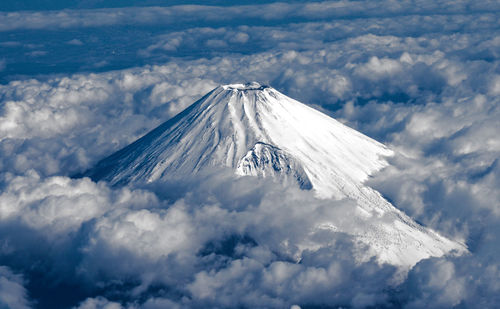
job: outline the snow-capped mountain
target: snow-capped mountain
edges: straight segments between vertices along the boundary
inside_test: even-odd
[[[383,157],[391,155],[392,151],[380,143],[344,125],[332,118],[312,108],[282,94],[273,88],[255,83],[219,86],[172,119],[164,123],[140,139],[98,163],[96,167],[85,174],[96,180],[105,180],[113,184],[123,184],[131,182],[153,182],[157,180],[181,177],[219,166],[233,168],[236,174],[275,178],[283,183],[295,183],[303,189],[313,189],[318,198],[351,199],[356,201],[356,217],[349,219],[352,224],[342,224],[337,220],[321,222],[316,228],[344,232],[356,237],[360,242],[368,245],[381,262],[410,267],[423,258],[442,255],[451,251],[466,252],[465,247],[417,224],[387,201],[376,191],[363,184],[369,175],[387,165]],[[304,250],[308,244],[302,244]]]

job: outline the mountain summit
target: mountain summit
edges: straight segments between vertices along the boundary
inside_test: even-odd
[[[219,86],[174,118],[164,123],[139,140],[99,163],[89,176],[97,180],[103,179],[115,184],[141,181],[150,182],[166,177],[174,177],[193,174],[208,167],[223,166],[234,168],[238,175],[270,176],[297,181],[302,188],[313,188],[320,197],[337,199],[358,194],[358,185],[372,173],[387,165],[383,157],[393,153],[383,145],[367,137],[320,112],[288,97],[270,87],[253,82],[246,84],[235,84]]]
[[[326,222],[317,227],[347,233],[368,246],[377,256],[380,261],[402,266],[411,266],[423,258],[442,255],[454,250],[461,252],[466,251],[465,247],[419,225],[384,199],[379,193],[363,184],[369,175],[386,166],[385,156],[391,155],[392,151],[382,144],[344,125],[332,118],[310,107],[288,97],[268,86],[254,82],[245,84],[234,84],[219,86],[182,112],[133,143],[99,162],[96,167],[85,174],[95,180],[105,180],[113,184],[124,184],[132,182],[152,182],[163,179],[181,178],[213,167],[228,167],[233,169],[237,175],[272,177],[283,183],[293,183],[306,190],[312,189],[319,198],[350,199],[356,201],[356,218],[349,219],[356,224],[342,224],[338,222]]]

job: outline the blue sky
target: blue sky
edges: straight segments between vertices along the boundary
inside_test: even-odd
[[[260,307],[318,306],[445,307],[496,307],[500,302],[500,261],[498,257],[500,214],[499,120],[500,116],[500,4],[496,1],[341,1],[276,3],[272,1],[187,3],[180,1],[21,1],[0,3],[0,251],[0,302],[20,308],[80,307],[85,308],[140,308],[229,306]],[[281,230],[301,238],[300,225],[287,226],[288,217],[278,208],[273,214],[280,223],[273,227],[248,221],[243,215],[254,204],[264,208],[279,201],[290,208],[322,204],[311,196],[267,183],[252,182],[250,195],[236,193],[247,184],[238,182],[230,186],[227,177],[219,175],[202,186],[192,179],[166,193],[156,188],[120,188],[69,177],[93,166],[99,160],[126,145],[173,116],[219,84],[256,80],[269,84],[285,94],[322,111],[397,151],[390,166],[372,177],[368,183],[412,218],[448,237],[466,241],[470,255],[422,260],[402,280],[394,280],[395,268],[370,261],[356,265],[352,260],[353,240],[341,235],[308,256],[304,264],[292,264],[281,256],[279,245]],[[271,235],[258,246],[242,238],[234,240],[242,251],[240,256],[201,257],[196,250],[212,235],[219,242],[237,229],[237,225],[218,226],[221,219],[254,229],[258,235]],[[161,242],[161,235],[185,235],[190,241],[174,245]],[[144,228],[146,223],[163,227],[152,231]],[[318,213],[312,212],[307,220],[318,220]]]

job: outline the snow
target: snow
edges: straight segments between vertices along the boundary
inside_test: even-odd
[[[447,239],[417,224],[387,201],[376,191],[362,184],[370,175],[388,165],[384,157],[392,155],[392,151],[382,144],[342,124],[331,117],[286,96],[271,87],[252,82],[245,84],[234,84],[219,86],[172,119],[166,122],[137,141],[98,163],[96,167],[87,174],[95,180],[106,180],[113,184],[123,184],[131,182],[153,182],[157,180],[194,174],[205,169],[221,166],[233,168],[236,174],[275,178],[286,183],[295,181],[303,189],[313,189],[318,198],[339,200],[347,197],[356,201],[357,225],[344,226],[338,222],[323,222],[320,227],[347,233],[354,236],[361,242],[369,246],[380,262],[385,262],[409,268],[423,258],[445,255],[454,249],[458,254],[467,251],[464,245]]]

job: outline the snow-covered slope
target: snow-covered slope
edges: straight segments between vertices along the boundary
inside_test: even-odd
[[[175,117],[161,125],[137,141],[98,163],[87,175],[96,180],[106,180],[113,184],[122,184],[130,182],[147,182],[191,175],[204,169],[222,166],[233,168],[236,174],[266,177],[273,177],[285,183],[294,182],[304,189],[313,189],[319,198],[351,198],[357,202],[355,224],[343,226],[333,222],[323,222],[318,228],[334,229],[351,234],[371,248],[381,261],[404,266],[412,266],[421,259],[431,256],[440,256],[454,249],[462,252],[466,250],[463,246],[420,226],[388,202],[376,191],[362,184],[371,174],[387,165],[383,157],[393,154],[384,145],[342,124],[330,117],[282,94],[270,87],[255,83],[226,85],[218,87]]]
[[[254,149],[260,152],[259,144],[279,149],[282,156],[288,157],[302,167],[319,196],[340,198],[357,194],[359,190],[357,186],[367,178],[369,174],[387,165],[382,157],[392,152],[383,145],[349,128],[320,112],[285,96],[272,88],[253,83],[245,85],[240,84],[221,86],[214,90],[173,119],[163,124],[141,139],[99,163],[92,173],[93,178],[107,180],[112,183],[122,183],[132,181],[154,181],[163,177],[191,174],[210,166],[225,166],[237,168],[239,174],[254,174],[250,168],[237,167],[244,164],[244,158]]]

